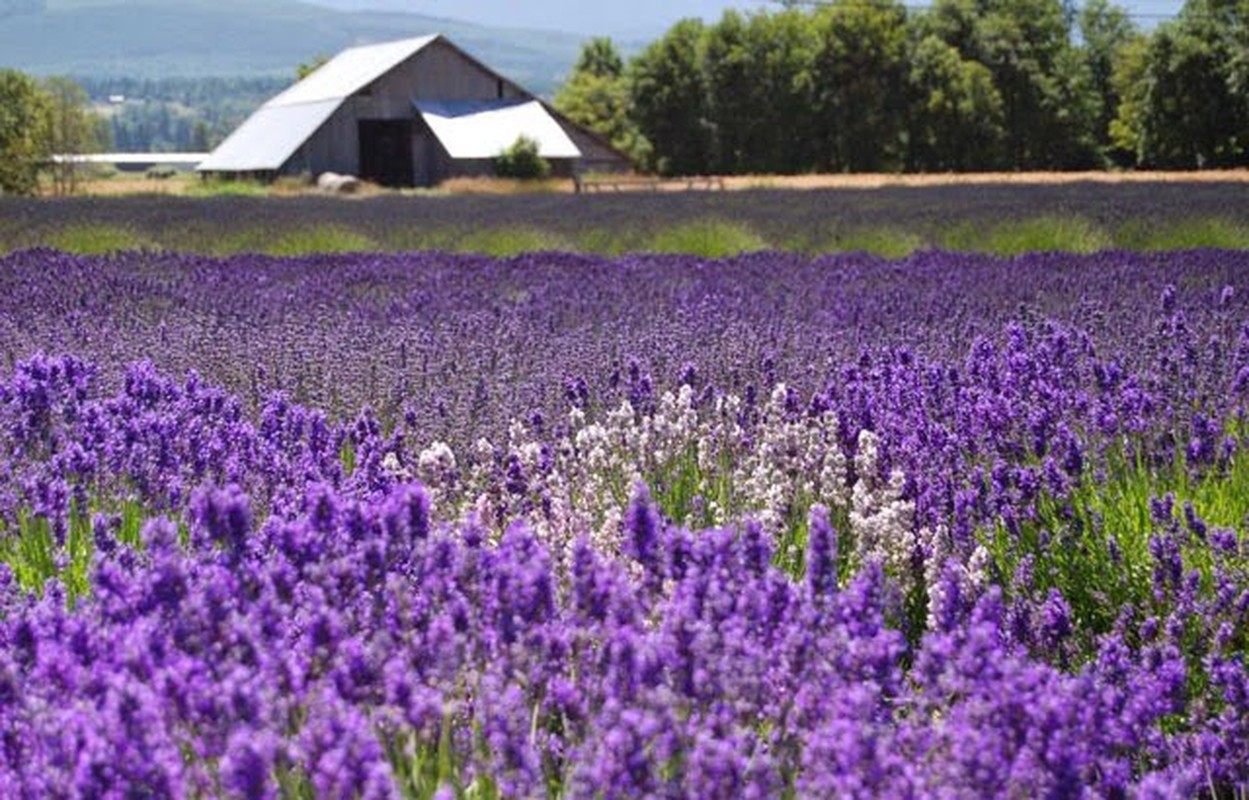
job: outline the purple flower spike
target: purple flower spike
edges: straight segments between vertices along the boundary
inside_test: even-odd
[[[829,512],[825,506],[818,504],[812,507],[809,518],[806,564],[806,582],[808,589],[814,597],[821,597],[833,594],[837,589],[837,571],[838,543],[837,534],[829,518]]]
[[[381,512],[383,525],[387,535],[392,542],[407,544],[428,538],[430,530],[430,506],[428,497],[420,484],[404,484],[393,491],[384,501]]]
[[[636,488],[625,515],[623,553],[642,565],[653,583],[661,579],[662,561],[661,540],[662,522],[660,516],[651,499],[648,488],[643,484],[639,484]]]
[[[213,542],[224,546],[231,552],[237,555],[245,549],[252,525],[252,518],[249,498],[238,485],[232,484],[223,489],[209,488],[198,491],[192,500],[191,517],[194,524]]]
[[[242,728],[231,734],[220,769],[223,787],[235,796],[249,800],[271,800],[278,796],[274,775],[278,743],[271,733]]]

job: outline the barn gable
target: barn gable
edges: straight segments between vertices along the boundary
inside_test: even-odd
[[[428,36],[383,44],[353,48],[344,51],[294,85],[268,101],[221,144],[198,168],[201,172],[222,172],[279,171],[292,156],[351,96],[413,56],[438,37]]]
[[[527,91],[480,63],[440,35],[349,49],[262,106],[199,167],[201,172],[282,174],[336,172],[358,176],[389,185],[429,185],[452,175],[488,173],[491,158],[521,133],[540,141],[558,173],[572,173],[583,155],[590,155],[599,169],[605,159],[623,169],[628,160],[595,137],[556,114]]]

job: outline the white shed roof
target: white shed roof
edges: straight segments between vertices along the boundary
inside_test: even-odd
[[[415,100],[414,104],[437,138],[453,159],[483,159],[496,157],[523,135],[538,141],[540,155],[545,158],[579,158],[582,154],[562,127],[538,100],[442,101]]]
[[[197,167],[197,171],[224,172],[242,172],[280,169],[309,137],[337,110],[343,100],[331,99],[325,101],[295,105],[263,106],[251,116],[205,159]]]
[[[303,80],[268,101],[227,138],[197,169],[201,171],[238,172],[280,169],[307,139],[351,96],[384,75],[438,38],[434,35],[346,49]]]

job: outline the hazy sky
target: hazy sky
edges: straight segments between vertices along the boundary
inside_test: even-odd
[[[755,0],[617,0],[598,2],[591,0],[441,0],[312,0],[342,8],[386,8],[460,19],[485,25],[542,28],[587,34],[602,33],[618,37],[627,36],[650,37],[664,30],[680,17],[694,16],[716,19],[728,8],[747,10],[778,7],[777,4]],[[1136,22],[1147,27],[1156,21],[1152,15],[1175,13],[1182,0],[1120,0],[1130,11],[1141,15]],[[915,4],[923,4],[932,0],[915,0]]]

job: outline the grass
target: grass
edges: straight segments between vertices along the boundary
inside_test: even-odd
[[[652,235],[643,249],[649,252],[694,255],[706,258],[720,258],[734,256],[742,253],[770,249],[769,243],[746,225],[715,219],[706,219],[664,228]]]
[[[820,243],[810,250],[816,253],[861,252],[892,259],[903,258],[924,247],[926,243],[923,237],[914,232],[891,226],[852,227],[835,233],[831,238]]]
[[[1090,253],[1115,247],[1115,240],[1105,229],[1082,217],[1046,215],[1022,220],[1009,220],[988,226],[966,223],[955,225],[937,233],[932,242],[943,249],[962,251],[983,252],[1001,256],[1011,256],[1031,252],[1046,252],[1057,251],[1077,253]]]
[[[288,232],[278,236],[260,249],[261,252],[278,256],[298,256],[331,253],[371,252],[378,250],[378,245],[371,239],[351,229],[335,225],[317,225]]]
[[[0,524],[0,562],[8,565],[20,586],[30,592],[41,593],[49,579],[58,578],[64,586],[70,601],[91,593],[90,574],[94,556],[93,514],[71,509],[63,531],[56,532],[47,517],[19,511],[16,529],[8,530]],[[138,548],[142,546],[141,527],[151,514],[136,502],[123,502],[102,510],[116,510],[121,523],[115,534],[120,543]]]
[[[477,253],[495,257],[509,257],[528,252],[545,251],[567,251],[576,249],[571,241],[554,233],[537,228],[521,226],[507,226],[494,228],[487,227],[474,230],[464,234],[450,245],[450,249],[460,252]]]
[[[181,188],[181,194],[191,197],[266,197],[270,195],[271,191],[268,185],[257,181],[217,179],[205,179],[197,181],[189,181]]]
[[[1116,236],[1116,244],[1126,249],[1152,251],[1162,251],[1208,247],[1231,249],[1249,249],[1249,224],[1222,218],[1206,218],[1194,217],[1162,225],[1148,225],[1137,222],[1129,223],[1121,227]]]
[[[221,232],[206,227],[177,233],[178,244],[171,248],[216,256],[225,256],[246,253],[258,253],[277,256],[303,256],[317,254],[364,252],[376,252],[379,248],[378,243],[349,227],[336,225],[314,225],[296,229],[276,232],[254,227],[247,227]]]
[[[715,217],[661,226],[645,223],[623,229],[595,225],[571,232],[552,227],[510,224],[476,226],[398,227],[362,230],[359,225],[323,224],[272,229],[207,222],[183,227],[146,230],[125,224],[75,223],[46,227],[0,222],[0,252],[42,245],[81,255],[97,255],[137,249],[163,249],[221,256],[251,252],[290,256],[324,253],[442,250],[506,257],[528,252],[557,250],[614,256],[630,252],[652,252],[721,258],[758,250],[777,249],[808,254],[860,252],[897,260],[926,247],[1008,256],[1037,251],[1086,253],[1115,248],[1138,251],[1159,251],[1207,247],[1249,250],[1249,223],[1218,217],[1191,217],[1160,225],[1132,221],[1111,229],[1077,215],[1044,215],[1033,218],[1006,220],[989,225],[965,222],[921,228],[891,225],[831,227],[779,237],[738,222]],[[213,191],[252,193],[257,184],[212,182]]]
[[[1165,531],[1171,523],[1158,523],[1151,514],[1151,500],[1172,496],[1172,515],[1185,571],[1199,570],[1205,587],[1212,585],[1213,549],[1200,537],[1185,533],[1184,507],[1187,502],[1211,532],[1217,528],[1242,529],[1249,514],[1249,453],[1237,450],[1227,463],[1195,472],[1180,451],[1168,465],[1150,465],[1119,452],[1110,452],[1101,476],[1088,469],[1065,497],[1043,491],[1036,503],[1035,519],[1022,519],[1012,531],[1000,522],[980,538],[991,554],[998,574],[1008,581],[1025,558],[1031,559],[1039,589],[1057,588],[1072,609],[1080,640],[1077,645],[1086,657],[1095,651],[1095,637],[1112,629],[1119,610],[1127,603],[1147,613],[1161,602],[1154,594],[1153,573],[1156,563],[1150,551],[1150,538]],[[1239,568],[1249,567],[1249,553],[1239,553]]]
[[[493,177],[463,177],[449,179],[439,184],[434,191],[438,194],[474,194],[505,195],[566,192],[571,191],[572,185],[569,179],[556,177],[533,180],[523,180]]]
[[[178,240],[175,249],[215,256],[224,256],[241,253],[256,252],[264,252],[274,241],[273,232],[257,227],[240,227],[227,230],[219,230],[210,225],[185,229],[168,238]]]
[[[151,249],[158,246],[154,241],[143,234],[126,227],[97,224],[71,224],[53,232],[41,243],[63,251],[80,255],[101,255],[130,250]]]

